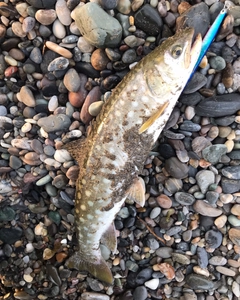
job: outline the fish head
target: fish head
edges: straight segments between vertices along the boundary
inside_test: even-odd
[[[198,34],[193,44],[194,28],[186,28],[186,29],[179,31],[173,36],[164,41],[164,42],[150,53],[149,61],[147,62],[144,75],[148,84],[149,88],[154,95],[162,95],[162,90],[166,94],[170,89],[173,95],[184,88],[199,57],[202,45],[202,39],[200,34]]]

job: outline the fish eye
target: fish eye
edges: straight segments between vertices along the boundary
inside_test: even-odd
[[[177,58],[181,55],[182,51],[183,50],[181,46],[177,45],[172,49],[172,54],[173,58]]]

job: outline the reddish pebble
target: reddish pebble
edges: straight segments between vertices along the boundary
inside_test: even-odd
[[[161,195],[156,198],[157,202],[159,205],[161,207],[166,209],[171,208],[172,204],[172,200],[167,196],[163,194]]]
[[[61,263],[62,262],[66,259],[67,255],[65,252],[61,252],[56,254],[56,258],[57,262]]]
[[[14,66],[10,66],[5,70],[4,74],[6,77],[10,77],[18,71],[18,67]]]
[[[185,1],[181,2],[178,6],[178,11],[180,15],[182,14],[190,8],[191,6],[188,2]]]
[[[94,51],[91,56],[91,63],[95,70],[101,71],[105,69],[109,61],[109,59],[106,54],[104,50],[102,49],[98,49]]]
[[[154,264],[153,268],[156,272],[157,270],[159,271],[164,274],[164,276],[169,280],[173,280],[171,279],[175,278],[175,271],[174,269],[170,264],[166,263],[163,263],[155,265]]]

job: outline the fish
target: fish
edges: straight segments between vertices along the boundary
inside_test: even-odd
[[[64,146],[78,163],[80,171],[76,184],[75,207],[75,225],[79,248],[66,262],[66,267],[88,272],[96,278],[110,284],[114,281],[109,267],[101,255],[100,242],[104,243],[114,254],[117,247],[116,232],[113,223],[115,217],[127,198],[131,199],[143,207],[145,202],[145,183],[140,176],[146,159],[164,127],[187,81],[200,54],[202,39],[199,33],[193,43],[194,28],[186,28],[164,41],[149,54],[137,63],[116,87],[91,126],[90,131],[86,138],[73,141]]]

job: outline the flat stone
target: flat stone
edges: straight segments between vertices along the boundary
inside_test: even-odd
[[[182,205],[192,205],[195,201],[196,199],[191,194],[184,192],[176,192],[174,196],[176,201]]]
[[[222,242],[223,237],[221,232],[220,231],[215,229],[210,229],[212,230],[208,230],[205,235],[205,238],[208,248],[214,249],[219,248]]]
[[[240,178],[240,166],[230,166],[222,169],[222,174],[229,179],[239,180]]]
[[[224,117],[226,116],[235,114],[240,108],[239,94],[235,93],[230,93],[232,94],[226,94],[207,98],[200,101],[195,108],[195,111],[197,115],[207,117]]]
[[[227,276],[235,276],[236,274],[237,273],[229,268],[221,266],[216,266],[216,270],[220,273]]]
[[[90,292],[85,292],[81,294],[81,296],[82,300],[110,300],[110,297],[108,295],[100,293]]]
[[[87,3],[87,4],[77,7],[74,12],[74,18],[77,26],[83,37],[92,45],[98,48],[107,47],[116,47],[120,43],[122,35],[122,28],[119,22],[104,11],[98,4],[91,2]],[[104,22],[101,21],[104,20]]]
[[[202,200],[197,200],[193,205],[194,210],[198,213],[204,216],[215,217],[221,216],[222,212],[220,209],[212,207],[211,205]]]
[[[220,256],[214,256],[210,258],[209,261],[210,264],[216,266],[221,266],[226,265],[227,261],[228,260],[224,257]]]
[[[71,123],[71,122],[70,118],[66,115],[62,114],[57,114],[59,115],[50,115],[50,116],[39,119],[37,124],[44,129],[44,131],[48,132],[65,131],[68,129]]]
[[[172,157],[167,160],[166,160],[165,164],[165,168],[168,173],[173,177],[178,179],[182,179],[186,177],[187,177],[189,168],[188,167],[187,165],[181,162],[175,157]]]
[[[44,25],[50,25],[54,22],[57,17],[56,13],[54,9],[38,9],[35,15],[36,20],[41,24]]]
[[[227,177],[222,176],[221,181],[221,185],[223,193],[227,194],[231,194],[239,191],[240,187],[240,180],[236,180],[225,178]]]
[[[57,0],[55,8],[57,16],[59,20],[64,26],[68,26],[70,25],[72,21],[71,17],[71,13],[67,5],[67,2],[64,0]]]
[[[191,79],[187,84],[183,91],[184,94],[191,94],[197,91],[201,88],[206,85],[207,81],[207,77],[202,74],[198,72],[195,72]]]
[[[207,252],[204,248],[200,247],[197,248],[197,249],[198,265],[202,268],[204,269],[205,268],[208,266],[208,256]]]
[[[27,86],[22,86],[24,87],[21,87],[19,94],[19,100],[25,104],[26,106],[30,107],[34,107],[36,106],[36,102],[34,96],[32,92]]]
[[[77,72],[74,68],[70,68],[67,72],[64,77],[63,82],[65,86],[68,90],[70,92],[78,92],[79,89],[81,84],[80,81],[80,77],[79,77]]]
[[[222,155],[226,154],[228,150],[226,146],[222,144],[217,144],[207,147],[204,149],[202,151],[203,158],[207,161],[208,161],[213,165],[218,163]]]
[[[215,284],[207,277],[197,274],[189,274],[188,276],[187,274],[185,281],[186,279],[186,284],[191,288],[195,290],[200,290],[198,289],[207,290],[211,290],[214,288]]]
[[[22,234],[22,229],[18,227],[14,228],[1,228],[0,233],[0,240],[4,242],[5,243],[12,244],[14,243],[21,238]]]

